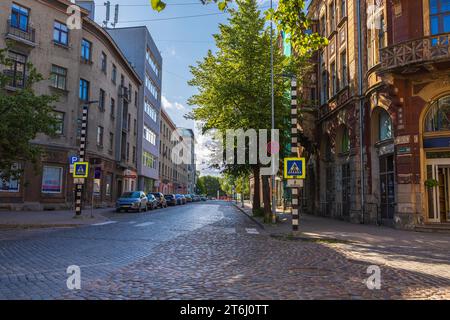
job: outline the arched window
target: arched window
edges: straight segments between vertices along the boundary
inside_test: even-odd
[[[349,129],[345,128],[343,130],[341,144],[341,151],[342,153],[346,153],[350,151],[350,142],[348,130]]]
[[[450,131],[450,96],[446,96],[434,102],[429,109],[425,119],[425,131],[428,132],[446,131]]]
[[[392,125],[392,121],[390,116],[388,112],[384,110],[381,110],[379,114],[379,141],[383,141],[388,140],[393,138]]]

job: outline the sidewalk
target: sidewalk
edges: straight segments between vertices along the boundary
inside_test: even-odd
[[[20,212],[0,211],[0,229],[12,229],[16,228],[20,229],[43,228],[70,227],[75,227],[104,222],[109,220],[104,214],[112,212],[112,208],[108,208],[104,209],[95,209],[93,212],[93,216],[91,219],[91,209],[83,210],[82,216],[78,218],[74,218],[75,212],[71,210],[57,211],[32,211]]]
[[[355,224],[334,219],[302,214],[300,217],[300,238],[335,240],[354,243],[367,244],[378,246],[399,246],[424,247],[446,249],[450,248],[450,235],[442,233],[426,233],[411,231],[407,231],[381,226]],[[275,225],[263,223],[263,218],[252,216],[251,203],[245,203],[245,208],[241,208],[241,203],[237,206],[239,210],[246,214],[253,220],[259,224],[269,234],[273,236],[287,236],[292,234],[291,215],[286,213],[277,212],[280,222]]]

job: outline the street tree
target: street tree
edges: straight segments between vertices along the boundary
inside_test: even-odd
[[[57,128],[57,122],[53,113],[54,111],[53,103],[57,101],[58,97],[54,95],[38,95],[34,92],[33,87],[36,83],[43,80],[43,76],[37,72],[36,68],[31,63],[27,63],[24,75],[16,72],[16,79],[21,78],[24,82],[23,88],[11,88],[10,84],[12,79],[8,72],[0,72],[0,181],[8,181],[10,178],[19,179],[23,171],[23,166],[19,165],[24,162],[31,162],[36,169],[42,153],[41,148],[37,145],[30,142],[40,133],[51,136],[55,135]],[[0,50],[0,69],[8,70],[12,66],[12,62],[8,56],[8,49],[4,48]]]
[[[214,36],[217,49],[216,53],[209,51],[204,59],[191,69],[193,79],[188,83],[199,91],[189,99],[188,103],[195,107],[189,117],[202,123],[202,131],[217,130],[225,136],[227,130],[271,129],[271,62],[270,55],[271,37],[270,30],[266,25],[264,17],[258,9],[256,0],[236,0],[237,9],[229,9],[230,17],[228,23],[219,25],[220,32]],[[285,94],[289,89],[289,83],[281,77],[276,77],[274,86],[275,104],[275,122],[280,132],[287,132],[285,119],[289,116],[289,97]],[[225,170],[237,177],[236,172],[247,174],[250,170],[255,177],[259,177],[262,165],[258,160],[257,164],[245,165],[234,163],[228,163]],[[278,49],[274,51],[274,74],[283,74],[288,63],[287,59]],[[263,201],[266,214],[270,215],[269,175],[262,178],[263,184]],[[253,209],[258,210],[260,206],[259,192],[254,192]],[[259,190],[259,180],[255,178],[255,190]],[[276,37],[272,37],[274,48],[277,48]],[[259,144],[259,138],[257,150],[267,147]]]
[[[216,197],[218,192],[220,193],[218,194],[222,194],[224,193],[222,189],[221,190],[220,179],[219,177],[211,176],[201,176],[199,179],[200,183],[204,186],[205,190],[205,194],[209,197]]]

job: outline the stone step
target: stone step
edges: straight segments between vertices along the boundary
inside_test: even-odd
[[[415,226],[415,231],[424,232],[428,232],[445,233],[449,233],[450,235],[450,223],[430,223],[419,226]]]

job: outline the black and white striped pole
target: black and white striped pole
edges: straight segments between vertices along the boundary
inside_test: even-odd
[[[99,101],[90,101],[83,105],[82,113],[82,117],[80,137],[79,160],[79,162],[85,162],[86,153],[87,131],[88,117],[88,113],[89,105]],[[81,216],[82,210],[82,200],[83,190],[85,182],[85,179],[75,178],[75,211],[76,217]]]
[[[291,155],[294,159],[299,156],[298,129],[298,118],[297,95],[297,81],[295,77],[291,77],[291,125],[292,123],[291,132]],[[300,185],[297,184],[295,179],[290,185],[292,193],[292,228],[294,233],[298,232],[299,228],[299,205]]]

